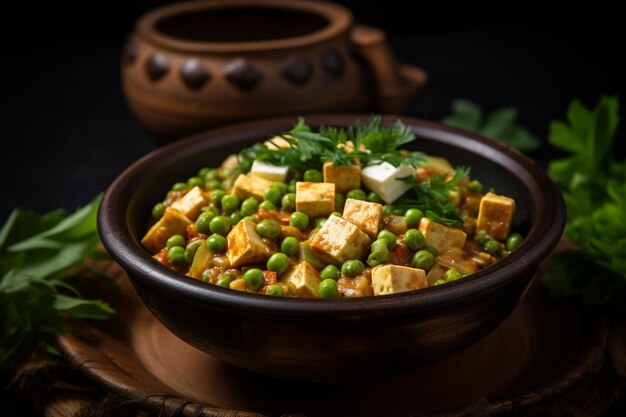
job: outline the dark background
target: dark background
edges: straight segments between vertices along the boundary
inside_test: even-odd
[[[119,59],[122,43],[139,15],[165,1],[99,2],[3,5],[0,29],[2,33],[0,160],[1,195],[0,200],[0,224],[15,207],[44,211],[62,207],[71,210],[86,203],[106,187],[128,165],[157,146],[134,120],[124,101],[119,78]],[[615,12],[589,2],[582,10],[551,9],[526,3],[507,3],[496,7],[471,4],[460,6],[451,3],[427,4],[420,2],[339,0],[352,9],[357,21],[386,29],[393,49],[399,60],[422,67],[429,73],[430,79],[425,91],[409,103],[403,114],[437,120],[448,114],[454,98],[466,98],[478,103],[487,111],[510,104],[518,109],[520,122],[540,138],[545,139],[550,121],[563,117],[569,101],[577,96],[590,106],[604,93],[624,95],[624,48],[620,22]],[[558,154],[545,145],[534,157],[543,163]],[[623,139],[618,152],[624,153]],[[618,405],[615,416],[624,410]]]

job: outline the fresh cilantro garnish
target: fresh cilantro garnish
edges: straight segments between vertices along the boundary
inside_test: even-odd
[[[626,306],[626,163],[614,159],[613,144],[619,123],[618,98],[604,95],[592,109],[588,109],[577,100],[572,102],[567,113],[567,122],[556,121],[551,124],[549,142],[572,155],[553,161],[549,167],[549,175],[561,185],[568,212],[568,218],[565,234],[578,249],[556,256],[553,267],[545,276],[544,281],[553,294],[559,297],[577,295],[587,302]]]
[[[496,110],[485,117],[481,108],[471,101],[460,99],[456,99],[452,105],[452,114],[443,119],[442,122],[449,125],[477,133],[492,139],[498,140],[524,152],[529,152],[537,149],[540,144],[539,140],[528,131],[517,123],[517,110],[511,107],[501,108]]]
[[[40,341],[51,343],[57,334],[68,330],[68,322],[63,318],[92,319],[105,319],[115,311],[103,301],[82,299],[77,290],[66,281],[84,262],[86,258],[101,259],[107,256],[99,247],[96,218],[100,197],[97,197],[93,202],[68,217],[62,210],[40,215],[15,209],[0,231],[0,370],[5,368],[12,360]]]

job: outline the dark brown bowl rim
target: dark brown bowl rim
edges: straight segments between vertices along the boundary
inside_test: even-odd
[[[151,10],[140,17],[136,24],[136,32],[142,38],[159,46],[172,50],[189,53],[236,53],[292,49],[320,43],[334,38],[348,30],[353,21],[352,13],[344,7],[338,4],[321,1],[258,0],[216,0],[212,1],[193,1],[167,5]],[[251,6],[307,12],[318,15],[328,20],[328,24],[319,30],[304,35],[281,39],[245,42],[210,42],[189,40],[165,34],[157,29],[158,22],[165,18],[193,11],[223,8],[235,8],[244,6]]]
[[[158,149],[144,156],[121,173],[104,194],[98,216],[98,228],[104,245],[111,255],[131,276],[156,289],[191,303],[207,304],[244,312],[306,318],[323,318],[340,317],[349,319],[380,318],[445,307],[470,300],[478,300],[486,294],[497,296],[498,289],[535,271],[540,262],[548,256],[559,240],[565,224],[565,207],[560,191],[537,164],[513,148],[475,134],[434,122],[407,117],[387,115],[382,117],[385,123],[400,119],[415,130],[417,135],[463,149],[504,165],[525,184],[530,197],[534,202],[530,215],[534,220],[521,246],[505,258],[485,270],[444,286],[384,296],[334,300],[330,299],[292,299],[245,293],[221,288],[186,277],[156,262],[132,236],[126,222],[126,208],[131,196],[145,179],[173,161],[188,157],[200,149],[215,148],[244,138],[253,130],[274,128],[275,133],[294,125],[295,117],[283,117],[246,122],[201,133]],[[307,116],[307,122],[313,125],[343,125],[367,119],[367,115],[348,114],[344,115],[321,115]]]

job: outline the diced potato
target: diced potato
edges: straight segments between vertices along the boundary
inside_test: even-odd
[[[445,252],[453,248],[462,248],[465,243],[467,235],[462,231],[436,222],[424,216],[420,221],[419,229],[422,233],[424,237],[426,245],[435,247],[440,254]]]
[[[318,291],[321,280],[320,273],[310,264],[306,261],[301,261],[294,267],[286,272],[280,279],[280,281],[287,284],[291,283],[296,289],[298,297],[309,298],[319,298],[319,293]]]
[[[202,244],[198,248],[195,254],[191,265],[187,275],[196,279],[201,279],[203,273],[206,269],[210,267],[213,255],[206,245],[206,240],[202,240]]]
[[[284,138],[280,136],[275,136],[264,142],[264,146],[269,149],[273,150],[282,149],[286,149],[291,147],[290,143]]]
[[[365,256],[368,252],[371,245],[371,241],[367,234],[366,234],[353,224],[344,219],[337,216],[330,216],[311,240],[310,247],[319,255],[321,259],[327,263],[340,264],[350,259],[359,259]]]
[[[374,295],[383,295],[415,290],[427,287],[426,275],[424,270],[410,267],[394,265],[380,265],[372,268],[372,284]]]
[[[332,162],[328,161],[323,164],[323,172],[324,182],[335,184],[335,192],[344,194],[351,190],[360,188],[360,175],[361,169],[358,161],[353,165],[349,165],[335,166]]]
[[[236,268],[242,265],[257,262],[265,261],[271,254],[270,248],[265,244],[260,236],[256,231],[256,224],[247,220],[242,220],[231,230],[227,237],[227,255],[232,267]]]
[[[403,165],[397,168],[393,165],[387,162],[383,162],[382,164],[364,167],[361,171],[361,180],[369,189],[375,192],[387,203],[392,203],[412,187],[409,183],[400,179],[409,176],[415,175],[415,169],[409,166]]]
[[[515,202],[511,197],[501,196],[491,193],[487,193],[481,200],[479,210],[476,229],[478,231],[484,231],[493,238],[501,240],[506,239],[509,234],[516,207]]]
[[[264,162],[255,160],[252,165],[250,173],[251,176],[263,178],[270,181],[276,181],[285,182],[288,174],[289,168],[288,166],[279,166]]]
[[[380,228],[382,217],[383,206],[377,203],[351,199],[350,198],[346,200],[342,217],[357,226],[363,231],[373,240],[376,236]]]
[[[178,234],[185,236],[187,226],[192,223],[190,219],[177,209],[171,207],[167,207],[164,214],[150,229],[140,242],[150,253],[154,254],[160,251],[166,244],[167,239],[173,235]]]
[[[308,215],[312,219],[329,215],[335,210],[335,184],[322,182],[296,182],[296,210]]]
[[[208,200],[200,187],[196,186],[189,191],[180,199],[174,202],[171,207],[178,210],[190,219],[195,219],[197,218],[201,208],[202,207],[208,204]]]
[[[271,187],[272,181],[267,180],[267,179],[240,174],[237,178],[233,186],[232,193],[238,197],[241,202],[250,196],[262,201],[264,192]]]

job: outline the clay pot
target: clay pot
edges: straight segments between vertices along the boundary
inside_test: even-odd
[[[382,30],[355,24],[349,10],[334,3],[284,0],[217,0],[173,4],[150,11],[140,18],[124,49],[122,60],[122,84],[129,106],[140,123],[151,133],[162,139],[171,139],[235,121],[279,115],[302,115],[312,113],[371,111],[386,113],[398,113],[406,102],[424,86],[427,76],[420,68],[396,64]]]

